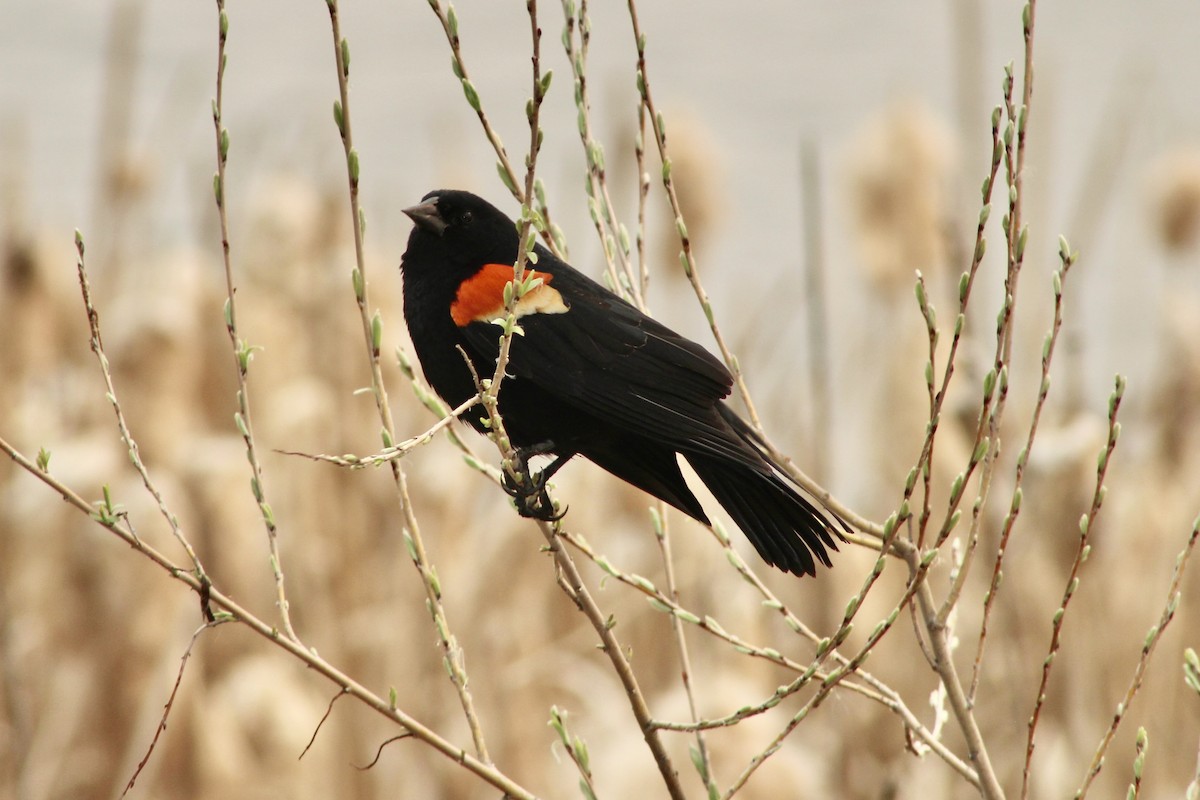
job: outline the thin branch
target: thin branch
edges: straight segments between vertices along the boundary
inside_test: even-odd
[[[676,581],[665,503],[659,500],[652,512],[655,533],[663,565],[667,594],[677,606],[680,602]],[[692,678],[692,666],[682,621],[677,615],[672,614],[670,622],[680,662],[680,677],[688,703],[691,720],[697,723],[700,719]],[[717,784],[705,736],[702,729],[697,728],[695,732],[697,761],[702,780],[710,794],[716,790]]]
[[[537,211],[546,224],[539,231],[550,250],[560,257],[565,257],[565,247],[561,236],[551,220],[549,209],[535,188],[536,184],[526,180],[523,190],[502,141],[485,112],[477,89],[471,80],[462,54],[457,14],[452,3],[447,3],[444,9],[438,0],[429,0],[429,5],[438,18],[451,50],[453,70],[456,78],[460,81],[466,100],[476,114],[486,136],[498,158],[497,169],[501,180],[519,204],[533,208],[537,200]]]
[[[989,588],[985,596],[984,605],[968,697],[973,701],[979,685],[990,617],[1000,588],[1003,562],[1013,528],[1021,507],[1023,479],[1050,386],[1050,367],[1062,325],[1064,305],[1063,290],[1068,273],[1078,256],[1077,252],[1072,252],[1065,238],[1060,238],[1059,254],[1061,265],[1053,276],[1054,302],[1053,322],[1043,348],[1041,366],[1041,379],[1025,445],[1017,458],[1012,497],[1002,528]],[[960,584],[947,600],[947,605],[957,598],[957,591],[961,591]]]
[[[573,73],[579,132],[587,167],[587,189],[589,211],[606,259],[607,271],[615,291],[626,296],[641,310],[647,311],[643,282],[635,271],[630,256],[629,234],[617,218],[608,187],[606,164],[603,145],[593,137],[591,121],[591,111],[586,70],[587,58],[590,39],[590,23],[587,0],[579,0],[577,17],[571,12],[575,7],[575,0],[562,0],[565,22],[562,42]],[[620,261],[619,271],[615,262]]]
[[[168,508],[161,493],[152,479],[141,457],[137,443],[130,430],[116,392],[108,358],[103,345],[98,312],[92,300],[90,284],[85,264],[85,247],[82,234],[76,230],[77,270],[83,302],[88,320],[90,336],[90,346],[99,363],[106,388],[106,396],[113,409],[121,439],[125,445],[131,462],[141,478],[144,486],[154,500],[159,511],[175,538],[182,547],[191,563],[196,577],[202,582],[208,582],[208,576],[195,550],[188,539],[177,518]]]
[[[566,723],[567,712],[552,705],[550,724],[558,734],[560,741],[577,770],[580,776],[580,784],[587,800],[596,800],[597,796],[592,773],[590,767],[590,759],[586,745],[580,737],[571,735]]]
[[[1115,379],[1115,388],[1109,399],[1108,421],[1109,425],[1108,440],[1098,459],[1095,486],[1090,507],[1080,520],[1079,527],[1080,534],[1078,547],[1067,580],[1060,605],[1053,617],[1051,635],[1047,656],[1043,661],[1041,678],[1029,720],[1023,772],[1021,796],[1022,800],[1028,797],[1036,731],[1046,698],[1050,675],[1061,644],[1061,636],[1066,613],[1079,584],[1081,570],[1090,553],[1090,536],[1107,492],[1104,481],[1120,432],[1120,423],[1116,420],[1126,384],[1125,378],[1119,375]]]
[[[355,249],[355,266],[352,272],[352,283],[358,308],[371,374],[373,395],[383,428],[382,434],[384,447],[394,446],[396,430],[383,378],[380,354],[382,342],[382,319],[378,311],[371,313],[364,250],[365,219],[359,201],[360,160],[353,142],[349,101],[349,43],[341,36],[337,0],[327,0],[340,96],[333,108],[346,159],[350,207]],[[452,631],[442,601],[442,588],[426,552],[418,523],[408,495],[406,476],[398,461],[388,461],[391,470],[404,525],[403,534],[407,550],[425,589],[427,603],[450,679],[456,691],[479,758],[485,764],[491,764],[482,728],[469,688],[469,681],[462,652]]]
[[[314,744],[321,729],[331,714],[335,703],[346,694],[344,689],[333,696],[330,701],[325,712],[322,716],[314,730],[308,742],[297,759],[301,761]]]
[[[655,760],[657,766],[672,800],[684,800],[685,796],[676,771],[665,748],[631,665],[613,631],[614,623],[598,606],[588,590],[573,560],[562,544],[563,533],[560,519],[553,524],[539,520],[539,527],[546,541],[560,575],[560,585],[592,625],[601,641],[601,648],[610,661],[625,691],[642,735]]]
[[[955,665],[945,622],[940,620],[931,590],[927,582],[921,582],[917,597],[930,640],[930,645],[934,655],[933,667],[938,674],[945,691],[952,711],[966,741],[968,757],[979,777],[978,787],[985,800],[1003,800],[1005,795],[992,765],[985,741]]]
[[[949,750],[927,727],[923,726],[894,690],[860,667],[866,653],[879,639],[869,643],[854,663],[835,649],[833,639],[819,637],[790,612],[753,572],[731,547],[728,537],[716,529],[714,535],[726,550],[728,558],[745,580],[754,585],[764,597],[764,606],[777,610],[788,626],[817,646],[817,661],[806,666],[787,657],[774,648],[755,645],[727,631],[713,618],[706,615],[702,617],[682,607],[676,598],[665,593],[644,577],[623,571],[595,552],[581,536],[563,530],[560,536],[610,576],[644,595],[653,607],[730,645],[739,653],[768,661],[798,674],[790,684],[780,687],[765,700],[745,707],[727,716],[682,723],[655,720],[654,725],[660,729],[691,732],[731,726],[776,707],[785,698],[793,695],[814,679],[823,683],[832,680],[833,673],[819,669],[819,665],[827,656],[837,661],[843,678],[852,673],[868,686],[847,681],[831,682],[882,704],[898,715],[908,730],[975,786],[979,781],[977,774]]]
[[[4,438],[0,437],[0,450],[8,455],[16,464],[51,488],[67,503],[88,516],[133,549],[161,568],[172,578],[199,594],[207,591],[210,603],[220,610],[217,621],[235,621],[244,625],[257,635],[300,661],[382,716],[406,729],[416,738],[498,789],[519,800],[534,800],[535,795],[489,764],[445,739],[418,720],[372,692],[307,647],[280,634],[277,628],[267,623],[210,584],[203,583],[190,571],[180,568],[161,553],[138,538],[119,520],[98,513],[72,489],[37,467],[36,463],[17,450]]]
[[[226,207],[226,168],[230,141],[229,132],[222,123],[224,75],[227,59],[225,49],[229,27],[229,21],[224,0],[217,0],[219,26],[215,98],[212,104],[212,117],[215,135],[217,170],[214,180],[214,195],[218,213],[226,291],[224,319],[235,363],[238,409],[235,415],[235,422],[243,438],[251,471],[251,488],[267,533],[270,563],[276,590],[276,599],[285,635],[299,642],[290,617],[290,608],[285,589],[285,580],[279,546],[277,525],[272,508],[267,501],[262,468],[254,435],[247,373],[255,349],[241,338],[237,325],[236,296],[230,252],[229,229]]]
[[[746,384],[738,361],[729,347],[717,323],[710,299],[701,282],[671,171],[671,160],[668,149],[664,118],[657,110],[652,95],[645,58],[646,38],[641,30],[635,0],[626,0],[637,52],[637,86],[647,111],[662,165],[662,180],[675,220],[675,224],[682,243],[681,263],[706,318],[720,353],[733,378],[746,409],[750,422],[758,433],[763,433],[763,426]]]
[[[453,422],[470,408],[478,404],[480,399],[476,396],[472,396],[449,413],[443,416],[426,431],[376,453],[366,456],[359,456],[352,454],[337,455],[323,454],[309,454],[301,452],[285,450],[277,451],[283,454],[297,456],[311,460],[325,462],[348,468],[357,469],[389,463],[404,457],[417,448],[430,442],[437,433],[450,427]]]
[[[221,621],[210,621],[201,626],[194,632],[182,657],[175,681],[164,708],[163,713],[147,750],[120,796],[125,797],[133,788],[137,779],[149,761],[162,733],[166,730],[168,718],[172,709],[188,661],[193,649],[201,634],[209,628],[221,623]]]
[[[390,744],[412,737],[412,733],[406,732],[388,738],[380,744],[374,757],[371,762],[363,766],[353,765],[358,771],[366,771],[375,767],[379,760],[384,749]]]
[[[1098,746],[1083,782],[1075,796],[1078,800],[1085,797],[1103,765],[1106,753],[1118,729],[1141,686],[1153,652],[1167,627],[1173,619],[1181,598],[1181,586],[1185,572],[1200,536],[1200,516],[1194,522],[1190,535],[1183,549],[1176,558],[1173,577],[1167,592],[1167,597],[1157,624],[1151,628],[1145,637],[1140,655],[1129,684],[1121,701],[1117,706],[1111,721]]]
[[[1127,791],[1127,800],[1137,800],[1141,795],[1141,788],[1146,754],[1148,746],[1148,738],[1144,728],[1139,728],[1135,742],[1135,757],[1133,765],[1133,780]]]
[[[645,163],[646,105],[639,97],[637,114],[638,120],[638,128],[635,140],[635,157],[638,186],[638,203],[636,244],[641,291],[643,297],[647,296],[649,291],[650,277],[649,263],[646,257],[646,217],[647,201],[651,183],[650,176],[646,170]]]

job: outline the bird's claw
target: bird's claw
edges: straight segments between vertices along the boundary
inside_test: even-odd
[[[556,522],[565,516],[567,510],[565,506],[560,510],[556,509],[547,489],[548,479],[544,472],[532,473],[529,467],[527,453],[519,450],[514,455],[516,477],[507,470],[502,471],[502,488],[514,501],[518,512],[521,516],[548,522]]]
[[[503,473],[502,488],[514,501],[518,512],[521,516],[548,522],[554,522],[562,519],[566,512],[566,508],[557,511],[547,489],[541,474],[531,475],[527,469],[520,473],[520,479],[515,479],[507,472]]]

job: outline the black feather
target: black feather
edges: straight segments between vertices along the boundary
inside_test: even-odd
[[[681,474],[675,454],[682,455],[768,563],[795,574],[815,574],[816,563],[830,565],[828,550],[837,548],[836,515],[815,505],[784,478],[757,433],[724,403],[734,381],[725,366],[705,349],[662,325],[539,246],[535,268],[568,308],[564,313],[534,313],[520,317],[522,335],[513,337],[505,381],[500,392],[500,411],[513,444],[522,448],[552,442],[559,457],[584,456],[606,470],[705,523],[709,520]],[[500,328],[486,321],[457,326],[449,313],[459,287],[489,264],[512,264],[517,258],[518,239],[515,224],[486,201],[465,192],[442,190],[426,195],[424,206],[409,211],[416,224],[402,262],[405,316],[419,361],[432,387],[450,403],[458,406],[476,391],[458,348],[463,348],[481,375],[491,375],[498,355]],[[469,411],[466,419],[482,431],[479,411]]]

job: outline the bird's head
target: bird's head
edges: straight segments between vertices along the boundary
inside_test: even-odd
[[[402,264],[407,275],[413,268],[429,268],[470,273],[489,263],[511,264],[516,261],[518,249],[518,233],[514,222],[498,209],[480,197],[461,190],[435,190],[425,195],[420,204],[403,210],[415,223]]]

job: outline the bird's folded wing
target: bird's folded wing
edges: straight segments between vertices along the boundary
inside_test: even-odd
[[[635,432],[684,451],[703,452],[757,465],[760,461],[747,453],[748,447],[721,416],[717,406],[730,391],[733,379],[724,366],[701,346],[682,337],[627,304],[609,296],[563,292],[570,300],[567,313],[524,315],[519,321],[522,333],[513,337],[507,374],[529,381],[571,404]],[[494,360],[498,352],[499,326],[475,321],[461,330],[477,352]],[[553,285],[558,287],[567,282],[557,276]]]

